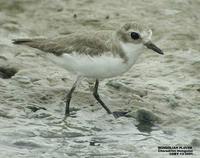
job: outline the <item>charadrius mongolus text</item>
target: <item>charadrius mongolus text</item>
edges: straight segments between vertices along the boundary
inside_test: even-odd
[[[77,75],[77,78],[67,95],[65,113],[65,117],[70,115],[69,107],[72,96],[75,89],[80,82],[84,77],[94,80],[95,84],[94,87],[93,94],[95,98],[102,106],[106,110],[108,114],[113,114],[116,118],[121,114],[117,112],[112,112],[104,103],[101,99],[98,93],[99,80],[101,79],[113,77],[120,75],[128,71],[137,60],[140,55],[145,51],[144,46],[160,54],[164,52],[151,42],[152,32],[149,28],[136,23],[127,23],[117,30],[115,31],[108,31],[86,32],[80,32],[69,34],[65,36],[52,39],[44,38],[22,39],[14,39],[13,42],[15,44],[27,45],[28,46],[39,49],[45,52],[51,53],[53,55],[47,55],[53,62],[67,70],[72,72]]]

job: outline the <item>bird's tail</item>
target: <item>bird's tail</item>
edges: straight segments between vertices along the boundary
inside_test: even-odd
[[[39,38],[29,38],[13,39],[12,42],[13,44],[22,45],[24,45],[34,48],[41,50],[45,52],[53,53],[53,54],[58,56],[61,55],[62,55],[63,51],[58,50],[57,52],[56,48],[57,50],[57,45],[53,43],[55,43],[55,41],[52,42],[52,41],[42,37],[37,37]]]
[[[19,39],[13,39],[12,42],[14,44],[20,45],[24,45],[39,49],[45,51],[46,51],[45,46],[46,46],[45,43],[45,38],[21,38]]]
[[[12,39],[12,43],[15,44],[24,44],[28,42],[32,42],[34,40],[30,39],[26,38],[28,39],[23,38],[25,39]]]

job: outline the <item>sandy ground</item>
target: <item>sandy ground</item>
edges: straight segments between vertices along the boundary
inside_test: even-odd
[[[199,157],[200,151],[200,41],[199,33],[200,19],[200,0],[120,0],[103,0],[99,1],[89,0],[1,0],[0,5],[0,157],[9,158],[29,158],[36,157],[61,158],[65,157],[76,158],[80,157],[87,158],[157,158],[173,157],[166,153],[158,153],[158,146],[184,146],[188,145],[193,147],[193,156],[182,156],[188,158]],[[86,81],[82,82],[75,94],[71,104],[73,117],[68,118],[66,122],[61,121],[64,115],[64,100],[66,92],[70,89],[74,76],[50,62],[41,51],[23,46],[16,46],[11,43],[11,39],[21,37],[47,36],[52,37],[82,30],[90,30],[115,29],[127,22],[136,20],[150,26],[153,31],[153,41],[164,50],[165,56],[160,56],[147,49],[135,66],[128,72],[122,76],[102,81],[99,92],[106,103],[112,110],[124,110],[129,111],[129,117],[122,117],[115,120],[111,115],[107,115],[100,105],[93,101]]]

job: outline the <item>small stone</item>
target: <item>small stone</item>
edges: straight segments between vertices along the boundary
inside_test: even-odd
[[[75,14],[74,13],[73,18],[77,18],[77,14]]]
[[[100,146],[100,144],[95,144],[98,142],[92,141],[90,142],[90,146]]]
[[[90,142],[90,146],[95,146],[95,142],[91,141],[93,142]]]
[[[42,109],[43,110],[48,110],[46,108],[37,106],[27,106],[27,108],[34,112],[35,112]]]
[[[110,17],[108,14],[105,18],[105,19],[109,19]]]
[[[57,12],[59,12],[63,11],[63,8],[61,7],[59,8],[57,8]]]

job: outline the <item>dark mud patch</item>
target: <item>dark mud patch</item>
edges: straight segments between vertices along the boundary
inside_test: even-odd
[[[42,147],[38,144],[32,141],[22,140],[20,140],[13,143],[13,144],[18,147],[21,148],[27,148],[32,149],[36,148],[40,148]]]
[[[27,106],[27,108],[31,110],[33,112],[35,112],[39,110],[48,110],[46,108],[37,106]]]
[[[137,111],[136,115],[136,119],[139,123],[140,124],[136,125],[137,127],[140,132],[145,132],[149,133],[153,130],[152,129],[155,125],[155,123],[159,123],[161,121],[160,118],[151,112],[144,109],[141,109]]]
[[[7,79],[9,79],[13,76],[18,72],[15,68],[12,68],[0,67],[0,78]]]

